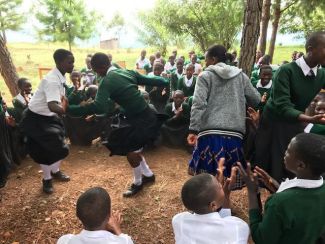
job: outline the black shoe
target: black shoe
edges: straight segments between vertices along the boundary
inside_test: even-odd
[[[47,193],[48,194],[52,194],[53,192],[52,179],[46,180],[43,179],[42,181],[43,183],[43,192]]]
[[[70,177],[66,175],[61,171],[57,171],[59,172],[53,173],[51,172],[52,177],[57,180],[65,182],[70,181]]]
[[[155,182],[155,175],[149,176],[150,177],[143,175],[142,176],[142,184],[152,183]]]
[[[129,189],[125,192],[123,193],[123,197],[130,197],[136,194],[140,191],[142,190],[143,186],[143,184],[139,185],[132,184]]]

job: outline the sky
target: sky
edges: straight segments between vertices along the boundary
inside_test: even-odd
[[[145,11],[154,7],[155,0],[143,0],[139,1],[133,0],[85,0],[84,2],[89,10],[94,10],[103,16],[104,21],[110,21],[115,13],[118,12],[123,16],[127,26],[125,29],[124,34],[121,35],[120,44],[121,47],[126,48],[142,47],[144,45],[137,41],[138,38],[134,26],[139,25],[137,18],[137,12],[141,10]],[[37,21],[30,17],[27,22],[22,26],[22,30],[16,32],[8,31],[7,36],[9,42],[37,42],[37,36],[34,26],[37,25]],[[87,41],[78,42],[77,44],[81,46],[97,46],[100,40],[104,40],[110,38],[113,34],[106,31],[101,31],[101,33]],[[281,43],[285,45],[304,44],[303,40],[296,39],[293,35],[283,35],[279,34],[277,37],[277,43]],[[37,2],[37,0],[23,0],[22,11],[29,12],[33,4]]]

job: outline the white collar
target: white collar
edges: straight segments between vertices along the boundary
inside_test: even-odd
[[[19,93],[15,98],[22,103],[22,104],[27,105],[25,98],[20,94],[22,93]]]
[[[262,86],[261,81],[262,80],[259,80],[256,85],[256,88],[265,88],[270,89],[272,86],[272,80],[270,80],[270,81],[266,86]]]
[[[193,75],[189,80],[185,74],[184,78],[184,82],[187,87],[191,87],[191,86],[193,82]]]
[[[111,65],[109,69],[107,71],[106,75],[111,71],[117,69],[115,66]]]
[[[178,70],[175,71],[177,72],[175,72],[179,80],[183,75],[183,71],[180,75],[178,72]]]
[[[299,179],[295,178],[290,180],[288,179],[287,179],[283,182],[281,184],[278,190],[277,189],[277,193],[284,191],[288,189],[297,187],[300,188],[317,188],[321,187],[324,183],[322,176],[319,180],[313,180]]]
[[[108,231],[104,230],[91,231],[83,229],[80,233],[80,235],[93,238],[98,238],[105,237],[110,234],[112,235],[113,234]]]
[[[53,71],[58,77],[61,83],[64,84],[66,83],[66,79],[65,76],[62,75],[62,74],[56,66],[53,70]]]
[[[175,102],[173,102],[172,105],[172,112],[175,112],[182,108],[182,103],[181,106],[177,109],[176,110],[175,103]]]
[[[315,68],[310,68],[306,62],[303,56],[301,57],[295,61],[297,65],[301,68],[305,76],[309,76],[310,75],[310,71],[311,69],[314,73],[316,77],[317,75],[318,66],[314,67]]]

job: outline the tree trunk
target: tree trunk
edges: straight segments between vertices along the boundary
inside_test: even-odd
[[[253,65],[255,61],[256,49],[259,35],[262,10],[263,0],[247,0],[246,3],[244,18],[244,24],[241,41],[239,67],[242,68],[245,73],[250,77]]]
[[[6,45],[2,36],[0,36],[0,73],[4,80],[12,96],[16,96],[19,92],[18,86],[17,85],[18,75],[15,67],[12,61],[11,56],[8,49],[7,49]]]
[[[281,0],[276,0],[274,4],[274,13],[272,25],[272,33],[270,42],[269,51],[268,53],[271,57],[271,61],[272,63],[275,47],[275,45],[278,28],[281,15]]]
[[[264,0],[263,4],[262,13],[262,18],[260,28],[260,35],[259,42],[258,46],[260,51],[264,54],[265,54],[266,49],[267,35],[267,31],[270,18],[270,14],[271,0]]]

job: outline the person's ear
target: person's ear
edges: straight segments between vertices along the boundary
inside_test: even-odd
[[[312,46],[308,46],[306,49],[307,53],[310,55],[311,55],[314,49]]]
[[[210,201],[209,208],[211,211],[212,212],[218,211],[217,210],[219,207],[216,201],[212,201],[211,203]]]
[[[303,161],[299,160],[297,162],[297,170],[300,171],[298,170],[303,170],[307,168],[307,166]]]

